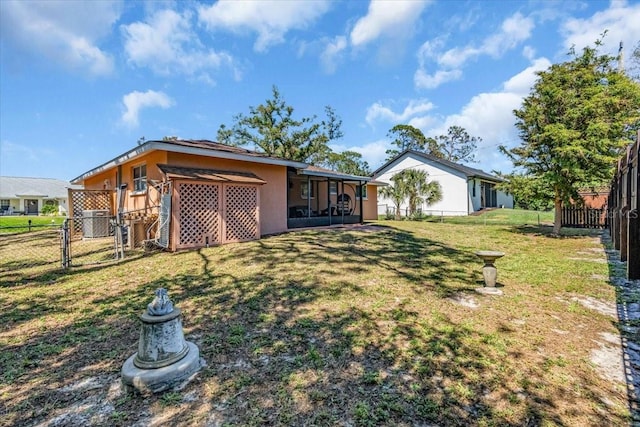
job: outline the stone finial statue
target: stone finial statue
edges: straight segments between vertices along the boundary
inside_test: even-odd
[[[164,288],[158,288],[155,292],[155,296],[152,302],[148,304],[147,311],[149,315],[160,316],[165,315],[170,313],[174,310],[173,303],[168,296],[167,290]]]

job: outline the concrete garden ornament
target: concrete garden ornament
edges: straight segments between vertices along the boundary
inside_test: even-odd
[[[155,296],[152,302],[148,304],[146,312],[140,316],[141,324],[140,336],[137,352],[126,360],[122,368],[122,386],[127,391],[138,391],[142,393],[155,393],[180,386],[189,381],[200,368],[204,365],[204,361],[200,359],[198,346],[185,340],[182,329],[181,310],[175,307],[169,297],[166,289],[160,288],[155,291]]]

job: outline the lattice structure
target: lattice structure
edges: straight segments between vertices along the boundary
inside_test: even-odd
[[[177,207],[179,211],[177,248],[200,247],[208,245],[221,244],[221,228],[220,201],[222,190],[220,184],[198,183],[181,183],[176,186],[179,197],[179,203]]]
[[[112,215],[112,192],[108,190],[92,190],[70,189],[68,191],[69,198],[70,216],[71,217],[78,219],[73,223],[72,234],[80,233],[83,228],[83,212],[90,210],[105,210],[109,212],[109,215]]]
[[[258,188],[254,186],[245,186],[225,185],[225,203],[226,207],[225,224],[225,241],[241,241],[254,240],[259,238],[258,206]]]

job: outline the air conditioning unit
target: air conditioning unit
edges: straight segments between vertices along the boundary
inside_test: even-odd
[[[109,210],[82,210],[83,222],[83,238],[91,238],[108,237],[110,234],[110,219]]]

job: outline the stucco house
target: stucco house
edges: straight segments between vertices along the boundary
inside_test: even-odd
[[[257,239],[265,235],[283,232],[294,228],[357,223],[376,218],[376,184],[369,184],[372,178],[344,174],[312,166],[308,164],[270,156],[254,151],[205,140],[165,140],[145,142],[121,155],[78,176],[71,182],[83,185],[86,191],[105,191],[111,194],[110,213],[121,211],[135,236],[135,242],[152,237],[164,247],[175,250]],[[120,188],[120,199],[116,196]]]
[[[467,215],[486,208],[494,208],[498,207],[513,208],[514,204],[513,196],[498,190],[494,187],[503,180],[481,170],[458,164],[421,152],[410,150],[405,150],[376,170],[373,174],[374,180],[393,185],[391,178],[397,173],[406,169],[419,169],[427,172],[429,181],[437,181],[441,185],[443,197],[441,201],[431,205],[421,207],[422,212],[426,214],[453,216]],[[389,210],[393,211],[395,207],[392,201],[378,195],[378,214],[384,214]],[[400,208],[405,213],[408,206],[404,204]]]
[[[0,215],[14,215],[19,214],[34,215],[38,215],[45,205],[50,205],[55,206],[59,214],[66,214],[68,210],[68,188],[80,188],[66,181],[56,179],[44,178],[14,177],[0,176]]]

